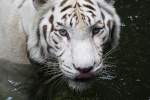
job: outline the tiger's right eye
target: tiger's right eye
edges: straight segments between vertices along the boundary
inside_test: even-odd
[[[68,34],[67,30],[63,29],[60,29],[59,31],[60,35],[65,36],[69,35]]]
[[[69,41],[70,39],[70,37],[67,31],[68,30],[62,29],[61,30],[60,28],[59,33],[61,36],[65,36]]]

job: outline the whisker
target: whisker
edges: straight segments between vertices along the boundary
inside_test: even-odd
[[[61,76],[59,77],[54,81],[50,83],[51,87],[56,90],[59,89],[59,92],[62,85],[60,84],[63,84],[62,76]]]
[[[38,69],[42,70],[47,70],[47,67],[43,66]]]
[[[60,77],[58,78],[60,79],[56,79],[58,80],[54,82],[56,83],[53,83],[57,89],[61,89],[60,88],[63,84],[64,83],[63,78],[63,76],[62,76]]]
[[[58,71],[60,69],[56,68],[47,68],[48,71],[52,71],[50,70],[54,71]]]
[[[47,74],[49,75],[52,74],[50,75],[62,73],[58,71],[54,71],[50,70],[52,71],[47,71]]]
[[[63,75],[60,81],[60,87],[63,86],[64,82],[65,84],[65,79]]]
[[[51,67],[53,66],[48,67],[50,66],[44,68],[42,69],[49,70],[58,70],[58,67],[57,66]]]
[[[115,48],[113,48],[109,50],[103,57],[104,58],[108,57],[108,56],[118,50]]]
[[[104,65],[104,66],[100,71],[98,75],[96,76],[97,78],[95,79],[100,80],[111,80],[115,78],[117,76],[115,74],[113,65]]]
[[[49,67],[54,66],[52,67],[56,66],[59,66],[59,63],[52,62],[48,62],[48,63],[44,65]]]
[[[104,60],[105,61],[102,63],[106,64],[110,64],[114,65],[116,63],[112,62],[109,61],[105,60]]]
[[[55,71],[59,71],[59,68],[55,66],[56,67],[47,67],[47,71],[52,71],[50,70]]]
[[[56,88],[59,81],[61,77],[58,78],[53,82],[50,83],[53,88]]]
[[[56,70],[56,72],[60,70],[58,69],[48,69],[47,72],[55,72]]]
[[[46,84],[53,82],[52,81],[58,78],[64,74],[61,73],[59,74],[58,74],[52,77],[48,80],[44,83]]]

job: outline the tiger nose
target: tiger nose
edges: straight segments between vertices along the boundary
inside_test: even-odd
[[[75,69],[81,73],[87,73],[92,72],[90,71],[94,68],[92,66],[85,68],[75,67]]]
[[[94,67],[91,67],[87,68],[75,68],[81,73],[89,73],[93,68]]]

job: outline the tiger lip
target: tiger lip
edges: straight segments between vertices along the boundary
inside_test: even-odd
[[[92,73],[82,73],[78,75],[74,80],[76,81],[85,82],[89,81],[93,79],[93,77],[94,77],[96,76]]]

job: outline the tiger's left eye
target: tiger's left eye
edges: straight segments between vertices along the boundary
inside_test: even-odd
[[[101,31],[102,28],[100,28],[96,27],[92,29],[93,36],[97,34]]]

